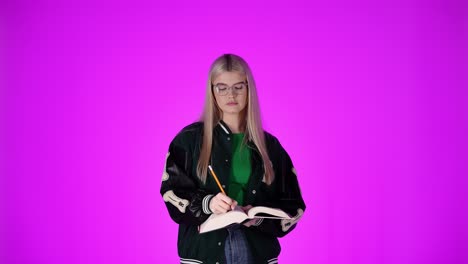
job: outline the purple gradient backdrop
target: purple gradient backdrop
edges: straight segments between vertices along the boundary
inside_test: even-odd
[[[468,5],[464,2],[431,1],[321,2],[298,1],[276,2],[172,1],[168,3],[126,1],[74,2],[68,1],[16,1],[2,4],[6,21],[2,46],[6,46],[6,89],[2,89],[6,122],[4,169],[2,200],[2,263],[177,263],[177,226],[169,217],[159,192],[163,166],[169,142],[181,128],[198,118],[203,104],[205,84],[209,66],[216,57],[226,52],[239,54],[249,62],[256,78],[265,128],[277,136],[293,159],[308,208],[296,230],[281,240],[283,248],[279,263],[468,263],[468,146],[467,37]]]

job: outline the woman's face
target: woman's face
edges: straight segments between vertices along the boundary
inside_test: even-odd
[[[237,72],[223,72],[216,77],[213,81],[213,92],[217,103],[219,107],[222,111],[224,115],[239,115],[243,111],[246,106],[247,102],[247,83],[246,76],[241,73]],[[215,88],[218,87],[219,89]]]

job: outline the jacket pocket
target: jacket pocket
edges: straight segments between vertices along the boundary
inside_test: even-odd
[[[194,225],[183,225],[179,225],[178,244],[178,253],[181,258],[186,259],[192,259],[192,261],[196,260],[204,262],[208,260],[217,259],[219,260],[224,259],[224,243],[223,234],[222,230],[214,231],[201,234],[198,233],[198,227]]]

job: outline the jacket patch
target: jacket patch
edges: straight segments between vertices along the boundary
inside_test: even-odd
[[[165,202],[169,202],[177,208],[180,212],[185,213],[187,207],[189,203],[189,201],[185,199],[182,199],[176,195],[174,193],[172,190],[168,190],[170,191],[165,192],[163,196],[163,198]]]
[[[290,229],[293,225],[297,223],[302,216],[304,212],[300,207],[297,211],[298,212],[296,216],[290,219],[284,219],[281,221],[282,231],[285,232]]]
[[[292,171],[296,177],[297,177],[297,175],[296,170],[293,166]]]
[[[169,175],[166,170],[167,164],[167,160],[170,154],[170,152],[168,152],[166,156],[166,161],[164,167],[162,178],[162,181],[167,181],[169,179]]]

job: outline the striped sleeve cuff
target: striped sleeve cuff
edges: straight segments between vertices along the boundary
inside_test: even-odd
[[[202,208],[204,213],[207,214],[211,214],[212,212],[209,207],[210,200],[214,196],[210,194],[210,195],[205,196],[202,201]]]
[[[260,219],[256,219],[258,220],[253,224],[251,225],[255,226],[258,226],[263,222],[264,218],[258,218]]]

